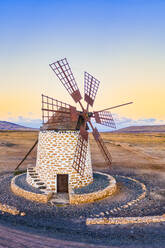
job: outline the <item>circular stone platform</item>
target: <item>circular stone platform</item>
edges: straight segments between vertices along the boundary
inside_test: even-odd
[[[75,189],[70,192],[69,195],[69,203],[72,204],[76,204],[93,202],[104,198],[111,195],[115,192],[117,188],[116,184],[116,180],[111,176],[107,174],[98,172],[94,174],[94,182],[84,187]],[[48,203],[52,196],[55,198],[57,196],[54,194],[46,191],[44,192],[38,189],[33,187],[26,182],[26,173],[22,174],[15,177],[11,180],[11,188],[12,192],[18,196],[24,197],[25,198],[29,200],[44,203]]]

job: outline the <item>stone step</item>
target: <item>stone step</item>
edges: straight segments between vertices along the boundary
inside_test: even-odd
[[[59,205],[57,204],[62,205],[68,205],[69,203],[69,194],[67,193],[56,193],[58,194],[53,194],[53,195],[49,202],[53,205]]]
[[[40,186],[37,188],[42,189],[46,189],[46,186]]]
[[[48,202],[52,205],[58,205],[56,206],[61,205],[65,206],[70,204],[69,201],[65,202],[61,201],[62,202],[58,201],[56,201],[52,200]]]
[[[42,182],[38,181],[36,184],[39,185],[44,186],[46,185]]]

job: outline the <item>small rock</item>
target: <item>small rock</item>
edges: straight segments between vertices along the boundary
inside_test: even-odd
[[[25,216],[27,214],[25,212],[21,212],[20,215],[21,216]]]

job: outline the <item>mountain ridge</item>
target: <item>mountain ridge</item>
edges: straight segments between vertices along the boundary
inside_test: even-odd
[[[130,126],[113,131],[111,132],[121,132],[125,133],[138,132],[165,132],[165,125],[143,125],[141,126]],[[17,131],[35,131],[40,130],[36,128],[32,128],[28,127],[18,124],[6,121],[0,121],[0,131],[10,130]]]
[[[144,125],[140,126],[131,126],[119,129],[113,132],[127,132],[125,133],[129,132],[127,133],[136,132],[165,132],[165,125]]]
[[[27,127],[14,123],[6,121],[0,121],[0,131],[4,131],[7,130],[5,131],[9,130],[13,130],[13,131],[15,130],[18,131],[16,130],[21,131],[33,131],[38,130],[37,128],[33,128]]]

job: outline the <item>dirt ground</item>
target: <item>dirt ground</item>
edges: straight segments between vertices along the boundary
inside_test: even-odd
[[[165,171],[165,133],[157,133],[101,133],[102,137],[106,144],[112,156],[113,161],[112,168],[118,168],[116,167],[127,168],[139,169],[148,170],[153,170],[161,172]],[[0,171],[13,170],[15,169],[17,165],[21,160],[34,143],[38,136],[38,132],[20,131],[4,131],[0,133]],[[94,169],[106,169],[105,163],[103,158],[91,133],[90,135],[90,139],[92,158],[93,165]],[[35,165],[36,158],[37,146],[24,162],[21,166],[22,169],[26,168],[28,164]]]
[[[5,171],[13,171],[21,160],[26,154],[36,140],[38,136],[38,132],[20,131],[2,131],[4,132],[0,132],[0,172]],[[28,157],[22,165],[21,168],[22,169],[26,168],[28,164],[35,164],[37,147],[35,148]]]
[[[112,168],[116,167],[129,168],[151,170],[161,171],[165,171],[165,133],[101,133],[102,137],[108,148],[112,156],[113,163],[112,164]],[[99,166],[104,164],[103,159],[91,134],[90,138],[91,140],[91,146],[93,163],[95,167],[99,167]]]

